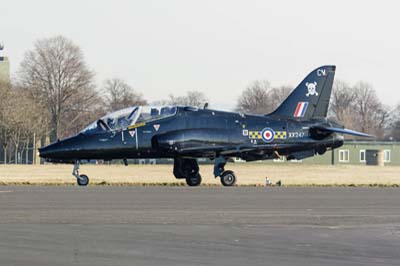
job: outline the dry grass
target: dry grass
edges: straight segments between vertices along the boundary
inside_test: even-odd
[[[400,167],[356,166],[347,165],[335,166],[307,165],[289,165],[253,163],[229,163],[226,168],[235,171],[238,177],[238,185],[264,185],[266,175],[274,182],[281,180],[284,185],[299,186],[311,185],[324,186],[359,186],[363,185],[396,186],[400,183]],[[173,185],[178,186],[183,185],[184,181],[175,179],[172,173],[172,165],[132,165],[128,166],[118,165],[81,165],[80,173],[88,174],[92,184],[105,185]],[[73,165],[0,165],[0,184],[6,185],[13,184],[50,184],[54,185],[75,184],[75,179],[71,174]],[[213,165],[200,165],[204,185],[220,185],[219,179],[215,179],[212,174]]]

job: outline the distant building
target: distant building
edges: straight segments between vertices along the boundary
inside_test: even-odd
[[[2,81],[9,82],[10,78],[10,74],[9,61],[7,57],[4,57],[0,55],[0,81]]]
[[[302,163],[307,164],[336,165],[366,165],[367,150],[378,150],[382,151],[384,164],[387,165],[400,166],[400,142],[388,141],[353,141],[346,141],[342,147],[338,148],[333,151],[328,151],[323,155],[317,155],[313,157],[302,160],[296,161],[288,161],[284,158],[271,161],[274,163]]]

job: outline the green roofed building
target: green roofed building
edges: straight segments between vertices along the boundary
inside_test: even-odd
[[[366,165],[367,157],[370,151],[374,151],[378,150],[382,153],[384,165],[400,166],[400,142],[390,141],[363,141],[347,140],[343,146],[332,151],[328,151],[323,155],[318,155],[303,160],[295,161],[288,161],[284,158],[273,160],[272,163],[293,163],[310,164],[333,165]],[[264,161],[268,163],[272,161]]]

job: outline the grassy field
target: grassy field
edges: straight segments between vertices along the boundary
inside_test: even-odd
[[[265,185],[265,179],[267,175],[274,183],[281,179],[283,185],[292,186],[317,185],[336,186],[344,185],[345,186],[378,185],[393,186],[400,185],[400,167],[356,166],[347,165],[335,166],[307,165],[283,165],[277,164],[271,165],[259,163],[229,163],[226,168],[236,172],[238,179],[237,185]],[[109,184],[118,185],[122,184],[131,185],[151,185],[155,184],[170,185],[180,185],[184,180],[176,180],[172,173],[173,165],[132,165],[128,166],[118,165],[81,165],[80,173],[88,175],[90,179],[90,184],[104,185]],[[73,165],[0,165],[0,185],[25,184],[75,184],[75,179],[71,174]],[[212,174],[213,165],[200,165],[204,185],[220,184],[219,179],[215,179]]]

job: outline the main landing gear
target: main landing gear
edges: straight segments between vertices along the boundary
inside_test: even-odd
[[[173,170],[174,176],[178,179],[185,179],[188,186],[199,186],[202,180],[201,176],[199,172],[199,167],[197,161],[194,159],[179,158],[175,158],[174,161],[174,172]],[[234,186],[236,183],[236,176],[233,171],[229,170],[225,170],[224,168],[226,164],[226,158],[220,157],[215,159],[214,166],[214,177],[220,177],[221,182],[223,186]]]
[[[202,180],[201,176],[199,172],[199,167],[197,162],[195,159],[175,158],[174,161],[174,168],[173,172],[175,177],[178,179],[185,179],[188,186],[198,186],[200,185]]]
[[[77,184],[80,186],[87,186],[89,182],[89,180],[88,176],[83,174],[79,175],[79,169],[80,165],[79,161],[76,161],[74,165],[74,166],[72,174],[74,176],[77,178]]]

